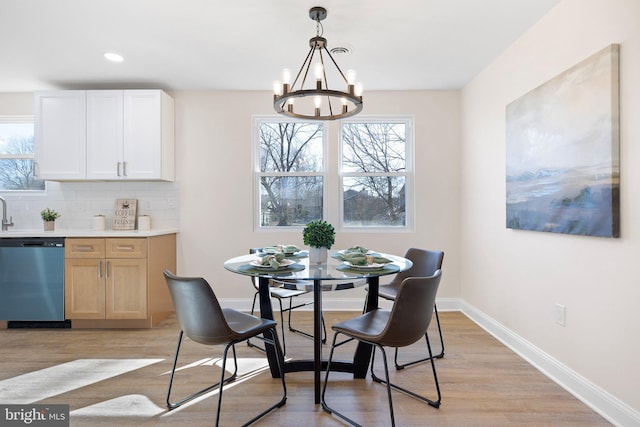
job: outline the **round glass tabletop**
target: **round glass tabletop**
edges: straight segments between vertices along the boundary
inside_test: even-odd
[[[389,254],[377,253],[376,255],[385,258],[391,262],[369,266],[353,266],[336,257],[338,252],[331,252],[326,263],[318,264],[312,264],[304,252],[285,258],[291,262],[276,269],[259,265],[260,255],[252,254],[240,256],[227,260],[224,264],[224,268],[234,273],[257,277],[263,277],[272,279],[293,280],[340,280],[359,279],[394,274],[407,270],[412,267],[412,262],[405,258]]]

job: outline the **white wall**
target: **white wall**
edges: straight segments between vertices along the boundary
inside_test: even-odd
[[[179,92],[174,94],[176,114],[177,177],[180,185],[181,213],[178,269],[180,273],[202,275],[211,281],[219,296],[228,300],[252,297],[253,290],[247,278],[227,272],[222,263],[232,256],[247,253],[250,247],[272,245],[278,243],[296,244],[303,247],[301,230],[289,231],[254,232],[253,214],[252,149],[252,115],[274,115],[270,92]],[[413,233],[358,233],[337,231],[335,249],[360,244],[385,252],[403,254],[410,246],[445,250],[444,273],[439,298],[457,298],[459,294],[459,132],[460,126],[459,91],[425,92],[380,92],[365,94],[365,108],[361,115],[413,115],[415,120],[416,164],[416,210],[417,224]],[[358,308],[362,306],[363,289],[325,294],[325,308]],[[331,210],[327,219],[337,226],[338,222],[337,204],[340,196],[336,174],[328,181]],[[329,123],[329,157],[335,171],[338,153],[338,123]]]
[[[640,410],[640,368],[640,312],[637,307],[640,299],[640,221],[640,169],[636,168],[640,154],[640,122],[636,119],[640,113],[640,0],[564,0],[463,89],[462,96],[462,245],[461,294],[464,301],[485,314],[581,376],[636,411]],[[509,103],[611,43],[620,43],[621,179],[621,238],[613,239],[511,230],[505,229],[505,107]],[[555,303],[566,305],[566,328],[555,324],[552,312]]]

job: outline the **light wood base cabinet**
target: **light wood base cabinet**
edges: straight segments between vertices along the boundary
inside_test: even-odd
[[[152,327],[172,313],[173,308],[168,290],[162,272],[165,268],[175,272],[176,265],[175,234],[142,238],[67,238],[65,245],[65,317],[72,320],[72,328],[97,328],[132,327],[137,328]]]

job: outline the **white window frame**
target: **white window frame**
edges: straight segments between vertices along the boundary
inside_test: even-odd
[[[339,135],[339,155],[338,159],[339,189],[340,194],[339,201],[339,228],[344,231],[365,232],[413,232],[415,227],[415,201],[414,190],[415,174],[414,147],[415,143],[414,116],[361,116],[351,119],[345,119],[340,122]],[[347,172],[343,171],[343,125],[347,123],[400,123],[406,125],[405,160],[405,171],[400,173],[369,173]],[[344,179],[347,177],[360,176],[389,176],[387,175],[400,176],[405,176],[405,226],[360,226],[346,225],[344,219],[344,199],[343,195],[344,185]]]
[[[254,198],[254,231],[275,231],[282,232],[291,231],[300,232],[304,227],[303,225],[281,226],[263,226],[261,221],[260,176],[283,176],[283,174],[278,172],[260,172],[260,125],[264,122],[293,123],[300,123],[305,121],[285,118],[281,116],[266,115],[264,116],[253,116],[252,135],[252,174]],[[296,177],[313,176],[321,176],[323,181],[323,188],[322,192],[323,218],[326,219],[329,211],[328,206],[328,134],[329,130],[326,122],[322,122],[323,129],[322,134],[322,150],[323,154],[322,170],[315,172],[291,172],[284,174],[286,176]]]
[[[14,124],[32,124],[34,127],[34,139],[35,137],[35,117],[31,115],[0,115],[0,123],[7,124],[5,123]],[[17,190],[5,189],[0,188],[0,194],[15,195],[33,195],[37,196],[46,194],[48,183],[45,179],[45,188],[42,190],[29,190],[21,189]],[[0,160],[5,159],[25,159],[32,160],[35,169],[36,166],[35,159],[35,144],[34,147],[34,152],[30,154],[14,155],[0,153]]]

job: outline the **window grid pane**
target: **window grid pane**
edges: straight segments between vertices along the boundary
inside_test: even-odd
[[[407,134],[408,122],[392,122],[372,121],[371,123],[359,122],[343,123],[341,131],[342,162],[341,166],[343,199],[343,223],[345,227],[407,227],[407,184],[409,176],[407,169]]]
[[[0,117],[0,191],[43,191],[45,188],[45,182],[34,178],[34,125],[32,119],[26,121],[22,118]]]
[[[285,121],[281,122],[264,120],[258,122],[259,163],[257,167],[256,177],[259,190],[258,211],[260,227],[303,226],[313,219],[322,219],[324,208],[323,196],[324,190],[324,125],[320,123],[305,123]]]

